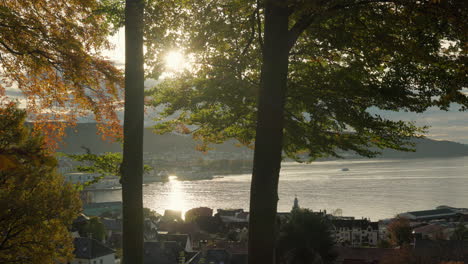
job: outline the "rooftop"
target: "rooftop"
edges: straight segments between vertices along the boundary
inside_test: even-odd
[[[181,252],[184,252],[183,248],[179,246],[176,242],[172,241],[168,242],[144,242],[144,264],[151,264],[155,263],[162,264],[169,264],[178,263]]]
[[[443,209],[425,210],[421,211],[417,211],[407,212],[407,214],[409,214],[413,215],[417,217],[428,217],[436,215],[454,215],[456,214],[453,210],[445,208]]]
[[[444,229],[444,228],[438,225],[432,224],[428,224],[430,225],[421,226],[413,229],[413,232],[416,233],[426,234],[430,234],[434,233],[439,232]]]
[[[180,246],[184,248],[185,248],[186,245],[188,241],[189,235],[187,234],[159,234],[159,238],[161,241],[174,242],[175,242]]]
[[[340,227],[354,228],[357,227],[362,229],[366,229],[367,227],[371,226],[372,229],[377,230],[378,230],[378,222],[372,222],[366,219],[354,219],[350,220],[338,219],[332,219],[331,221],[332,225],[339,228]]]
[[[74,254],[76,258],[85,259],[93,259],[115,253],[114,250],[106,246],[102,243],[94,239],[90,238],[83,237],[79,237],[74,239]]]

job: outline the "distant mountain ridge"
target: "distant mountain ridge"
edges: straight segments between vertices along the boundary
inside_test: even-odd
[[[117,142],[112,143],[102,140],[100,135],[97,135],[96,123],[79,123],[75,128],[67,128],[67,134],[60,146],[59,151],[67,153],[84,153],[82,146],[90,149],[92,153],[114,152],[118,152],[122,151],[121,144]],[[383,154],[379,158],[399,159],[404,158],[456,157],[463,156],[468,156],[468,145],[449,141],[439,141],[428,139],[415,139],[417,152],[401,152],[388,149],[383,151]],[[198,143],[191,138],[191,136],[171,134],[159,135],[152,133],[151,128],[145,128],[144,135],[144,151],[154,153],[177,152],[198,152],[194,149]],[[236,141],[232,140],[222,144],[214,146],[215,151],[230,152],[240,152],[246,148],[234,146]],[[350,154],[346,157],[353,158],[357,158],[360,156]]]
[[[416,152],[404,152],[388,149],[382,151],[382,158],[412,158],[451,157],[455,157],[468,156],[468,145],[450,141],[442,141],[434,140],[426,138],[419,138],[417,139],[413,139],[413,142],[416,143]]]
[[[85,153],[84,147],[88,148],[92,153],[115,152],[122,152],[122,145],[118,142],[103,141],[97,131],[96,124],[94,123],[78,123],[76,127],[71,127],[66,129],[66,136],[59,145],[59,149],[58,151],[66,153]],[[162,153],[169,152],[198,152],[196,150],[197,142],[193,140],[191,136],[171,134],[160,135],[153,133],[151,128],[145,128],[144,135],[144,152]],[[230,152],[231,151],[237,151],[241,148],[234,146],[234,140],[223,144],[216,145],[216,149],[220,151]]]

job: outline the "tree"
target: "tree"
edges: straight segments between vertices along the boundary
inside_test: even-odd
[[[387,227],[390,237],[390,241],[393,245],[398,246],[403,246],[403,245],[411,243],[413,238],[412,233],[412,228],[411,228],[409,220],[405,218],[401,218],[399,217],[395,219],[387,226]]]
[[[107,37],[112,31],[112,26],[108,22],[104,11],[106,0],[49,1],[45,0],[33,1],[19,0],[17,1],[3,1],[0,7],[0,70],[2,74],[0,85],[0,96],[4,96],[6,89],[17,88],[26,99],[26,107],[30,118],[35,120],[34,127],[46,134],[47,144],[53,148],[57,146],[57,141],[51,139],[63,135],[65,126],[75,123],[79,118],[93,114],[99,124],[98,129],[107,136],[120,136],[120,125],[115,111],[122,105],[119,96],[122,85],[122,73],[112,63],[100,55],[100,51],[110,46]]]
[[[197,208],[193,208],[189,210],[185,213],[185,221],[188,222],[195,222],[200,216],[205,217],[212,217],[213,211],[211,208],[205,207],[199,207]]]
[[[122,153],[118,152],[108,152],[101,154],[95,154],[91,153],[89,149],[85,148],[87,154],[61,154],[81,163],[81,164],[76,167],[77,171],[82,172],[99,174],[99,176],[94,177],[91,181],[84,183],[84,186],[88,186],[97,182],[106,176],[111,176],[120,177],[120,166],[122,163]],[[144,165],[143,169],[143,173],[151,171],[152,167],[148,165]]]
[[[390,242],[387,238],[382,238],[378,241],[377,246],[379,248],[392,248],[392,244]]]
[[[64,183],[63,177],[56,172],[57,162],[55,158],[48,153],[42,136],[33,133],[24,126],[26,114],[24,110],[19,110],[14,103],[0,105],[0,225],[0,263],[65,263],[73,258],[73,244],[68,228],[81,211],[81,205],[78,192],[69,184]]]
[[[462,221],[461,221],[456,228],[453,233],[451,238],[449,239],[454,240],[467,240],[468,242],[468,228],[466,228],[465,223]]]
[[[82,228],[79,232],[82,237],[90,237],[97,240],[102,242],[105,239],[106,235],[106,229],[104,225],[100,220],[98,217],[91,217]]]
[[[122,199],[123,203],[123,260],[125,264],[133,263],[138,264],[143,263],[143,245],[144,233],[143,204],[143,152],[144,108],[144,79],[143,38],[143,22],[144,0],[127,0],[125,7],[125,95],[124,130],[123,160],[121,166]]]
[[[156,221],[162,217],[162,216],[155,211],[145,207],[144,209],[143,207],[143,213],[144,219],[149,219],[156,222]]]
[[[149,72],[157,72],[161,65],[159,59],[166,51],[162,45],[180,48],[190,55],[194,67],[172,78],[167,78],[153,90],[154,105],[163,106],[161,121],[155,128],[160,133],[175,131],[193,134],[194,138],[203,140],[202,150],[209,143],[218,143],[233,137],[243,144],[255,148],[250,207],[249,250],[249,263],[273,263],[274,240],[274,224],[278,197],[277,190],[282,154],[299,159],[298,153],[307,152],[311,160],[323,156],[338,156],[337,149],[354,151],[363,156],[372,157],[379,153],[374,148],[390,148],[400,150],[411,150],[410,138],[421,136],[425,129],[416,127],[413,123],[389,120],[378,114],[377,110],[422,112],[431,107],[448,108],[453,101],[460,104],[463,111],[468,104],[467,96],[461,90],[465,86],[466,42],[466,4],[461,1],[400,1],[374,0],[292,1],[282,0],[172,1],[159,7],[149,7],[147,28]]]
[[[278,242],[278,247],[276,253],[278,263],[285,264],[314,263],[331,263],[335,258],[332,249],[334,243],[331,236],[330,225],[327,219],[323,216],[306,209],[295,209],[291,211],[291,218],[285,223],[280,226]]]

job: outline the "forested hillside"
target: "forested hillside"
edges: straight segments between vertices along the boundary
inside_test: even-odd
[[[80,123],[74,128],[69,128],[67,132],[67,136],[61,145],[60,151],[68,153],[77,153],[84,152],[83,146],[90,149],[94,153],[110,152],[121,151],[121,144],[117,142],[112,143],[102,140],[100,136],[96,133],[96,123]],[[468,145],[458,143],[449,141],[439,141],[428,139],[415,139],[417,152],[401,152],[393,150],[384,150],[381,158],[412,158],[443,157],[468,156]],[[144,148],[145,152],[163,153],[166,152],[194,152],[197,144],[190,136],[171,134],[159,135],[152,133],[151,128],[146,128],[144,139]],[[215,151],[232,152],[241,151],[240,147],[236,146],[234,141],[229,141],[223,144],[214,146]],[[359,157],[350,153],[346,157],[353,158]]]

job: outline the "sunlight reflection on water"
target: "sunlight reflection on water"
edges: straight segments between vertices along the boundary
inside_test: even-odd
[[[468,157],[463,158],[412,160],[379,160],[318,162],[307,164],[283,163],[282,168],[279,189],[279,196],[278,211],[290,211],[296,193],[301,206],[315,210],[326,209],[330,211],[339,208],[343,209],[343,214],[358,217],[369,217],[374,220],[393,216],[397,213],[406,211],[430,209],[443,204],[459,207],[468,207],[468,165]],[[180,181],[175,177],[164,183],[160,182],[150,183],[144,187],[144,205],[162,214],[167,209],[171,209],[185,211],[191,208],[205,206],[215,209],[220,208],[241,208],[248,210],[250,187],[250,174],[245,174],[198,181]],[[108,191],[104,192],[95,192],[95,202],[120,200],[120,191]],[[341,171],[345,166],[350,171]]]
[[[166,183],[169,185],[169,203],[167,208],[166,209],[178,210],[179,211],[185,212],[187,209],[185,205],[185,193],[182,187],[182,185],[180,181],[178,181],[177,176],[173,175],[168,177],[170,182]],[[158,201],[153,201],[156,202]]]

